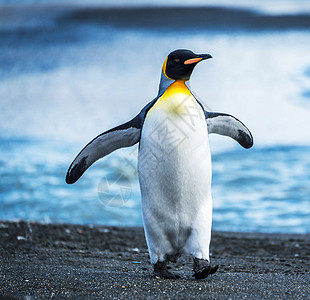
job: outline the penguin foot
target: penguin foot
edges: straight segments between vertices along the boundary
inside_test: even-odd
[[[195,279],[203,279],[216,272],[218,268],[218,265],[217,265],[213,267],[210,264],[208,260],[198,259],[199,258],[194,258],[194,266],[193,268],[194,272],[193,277],[195,277]]]
[[[170,279],[178,279],[181,277],[177,274],[175,274],[168,271],[168,268],[166,263],[165,261],[163,262],[158,262],[155,264],[154,265],[154,273],[155,277]]]

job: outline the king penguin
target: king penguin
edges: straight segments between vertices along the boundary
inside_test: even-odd
[[[191,92],[189,83],[190,77],[195,67],[199,62],[212,58],[211,54],[196,54],[189,50],[181,49],[170,53],[163,63],[158,95],[155,99],[150,102],[130,121],[106,131],[95,138],[84,147],[71,164],[67,173],[66,182],[70,184],[76,182],[89,167],[96,161],[117,149],[131,146],[139,142],[138,167],[138,174],[141,192],[142,204],[142,212],[145,235],[155,276],[162,278],[176,279],[180,276],[168,270],[167,261],[175,262],[181,254],[191,255],[193,259],[193,276],[197,279],[202,279],[215,272],[218,266],[211,266],[209,256],[209,249],[211,237],[212,211],[211,178],[212,174],[211,159],[208,134],[214,133],[231,137],[245,148],[250,148],[253,144],[252,134],[244,124],[232,115],[207,111]]]

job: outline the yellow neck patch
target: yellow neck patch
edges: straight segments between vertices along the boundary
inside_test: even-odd
[[[168,87],[164,93],[158,100],[154,106],[150,109],[149,113],[154,109],[158,109],[163,110],[171,114],[176,115],[181,115],[187,112],[185,106],[188,101],[192,96],[184,81],[182,80],[177,80]]]
[[[169,97],[173,95],[174,94],[180,93],[182,94],[191,95],[191,94],[188,88],[185,83],[185,81],[181,80],[177,80],[169,86],[166,90],[163,95],[163,97]]]

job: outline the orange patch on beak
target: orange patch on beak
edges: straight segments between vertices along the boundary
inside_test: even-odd
[[[186,64],[191,64],[200,62],[203,58],[191,58],[193,59],[189,59],[184,62],[184,64],[185,64],[188,65]]]

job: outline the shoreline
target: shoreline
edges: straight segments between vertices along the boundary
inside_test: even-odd
[[[44,224],[20,221],[14,222],[0,220],[0,296],[22,298],[29,295],[32,299],[63,296],[73,298],[138,299],[158,298],[173,299],[184,299],[209,296],[213,299],[268,298],[305,299],[310,298],[310,234],[281,234],[228,232],[212,231],[211,250],[211,264],[219,264],[219,270],[205,280],[197,281],[192,278],[192,257],[182,256],[176,264],[170,264],[172,270],[181,275],[181,279],[176,280],[158,279],[154,278],[142,227],[119,227],[94,225]]]

